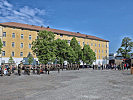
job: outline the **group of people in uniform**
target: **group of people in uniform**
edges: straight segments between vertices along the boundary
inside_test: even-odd
[[[10,76],[13,72],[14,74],[15,69],[17,69],[17,72],[20,77],[22,74],[22,73],[25,74],[30,75],[31,73],[40,75],[41,74],[45,73],[46,74],[50,74],[50,70],[57,70],[59,74],[60,72],[60,68],[63,72],[63,69],[70,70],[79,70],[79,64],[69,64],[65,66],[60,64],[55,64],[57,65],[52,64],[48,64],[44,65],[40,64],[41,65],[23,65],[22,61],[19,65],[18,63],[18,67],[13,68],[12,65],[10,65],[6,68],[4,65],[0,67],[0,72],[1,76],[6,75]],[[7,72],[6,73],[3,71],[7,70]]]
[[[40,65],[42,64],[38,65],[34,66],[36,65],[31,66],[33,65],[25,65],[19,64],[18,67],[18,75],[21,75],[22,71],[22,68],[24,70],[24,74],[30,75],[32,69],[32,73],[34,74],[38,74],[39,75],[44,73],[44,70],[46,74],[49,74],[50,70],[50,67],[52,66],[48,65]]]

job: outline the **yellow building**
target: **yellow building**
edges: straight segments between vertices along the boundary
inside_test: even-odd
[[[71,41],[72,37],[76,37],[77,40],[79,44],[80,44],[82,48],[84,44],[90,45],[90,46],[92,49],[96,54],[96,62],[93,63],[98,64],[100,63],[103,64],[107,63],[106,57],[107,58],[109,54],[109,41],[93,36],[82,34],[78,32],[70,32],[62,30],[52,29],[48,27],[38,26],[31,25],[19,23],[13,22],[9,22],[5,23],[0,23],[0,37],[3,43],[3,45],[1,57],[1,61],[7,63],[11,55],[17,64],[24,58],[22,57],[28,57],[26,56],[30,53],[32,53],[31,46],[32,41],[33,41],[37,38],[37,34],[40,30],[44,30],[51,31],[55,33],[55,39],[60,38],[60,39],[64,39],[68,40],[68,43],[70,43],[70,39]]]

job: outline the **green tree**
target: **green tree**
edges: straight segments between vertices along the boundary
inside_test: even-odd
[[[82,50],[82,58],[83,64],[86,63],[87,64],[91,64],[96,60],[95,53],[95,51],[94,53],[92,49],[91,49],[89,45],[84,45],[83,49]]]
[[[67,61],[70,63],[68,64],[75,63],[76,59],[76,55],[72,47],[70,45],[67,49],[66,55],[67,59]]]
[[[75,37],[73,37],[70,43],[70,45],[74,51],[75,53],[76,58],[75,59],[78,64],[82,58],[82,52],[81,47],[78,43],[78,42]]]
[[[43,64],[48,64],[46,63],[50,62],[54,61],[56,57],[55,54],[56,46],[55,48],[54,38],[55,36],[53,32],[47,31],[40,31],[38,34],[38,38],[34,41],[32,43],[32,49],[33,51],[36,55],[39,60],[39,62]]]
[[[1,53],[3,44],[2,43],[1,38],[0,40],[0,55]]]
[[[65,40],[57,39],[56,41],[55,39],[56,49],[56,53],[55,51],[56,59],[57,59],[59,64],[63,64],[64,61],[67,60],[67,51],[69,47],[68,42],[67,44],[67,40]]]
[[[14,61],[11,55],[8,61],[8,63],[14,63]]]
[[[30,53],[28,56],[28,61],[29,65],[31,65],[34,59],[32,55]]]
[[[117,51],[118,54],[121,54],[124,58],[128,58],[131,57],[127,54],[131,52],[133,47],[133,43],[131,39],[128,37],[124,37],[126,38],[123,38],[121,45],[121,46]]]

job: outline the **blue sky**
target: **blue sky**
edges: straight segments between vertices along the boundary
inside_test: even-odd
[[[11,22],[11,21],[24,23],[37,25],[42,26],[40,25],[49,26],[52,28],[76,32],[79,32],[85,34],[96,36],[110,41],[110,52],[115,52],[120,46],[121,41],[123,37],[130,37],[133,41],[133,0],[0,0],[0,22]]]

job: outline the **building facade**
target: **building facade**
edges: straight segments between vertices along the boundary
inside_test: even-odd
[[[8,22],[6,23],[0,23],[0,37],[2,41],[3,45],[2,52],[0,56],[1,58],[0,62],[3,63],[7,63],[9,59],[9,58],[11,55],[17,64],[24,58],[22,57],[28,57],[26,56],[30,53],[33,54],[33,55],[36,59],[37,60],[36,56],[33,53],[31,49],[32,43],[37,37],[37,33],[42,30],[45,30],[54,32],[55,36],[55,39],[59,39],[58,38],[67,40],[69,44],[73,37],[77,37],[76,38],[78,42],[81,45],[82,49],[85,44],[90,45],[91,49],[96,53],[96,62],[95,60],[94,64],[104,64],[108,63],[108,61],[107,59],[109,55],[109,41],[93,36],[82,34],[78,32],[70,32],[62,30],[53,29],[48,27],[38,26],[25,24],[12,22]]]

